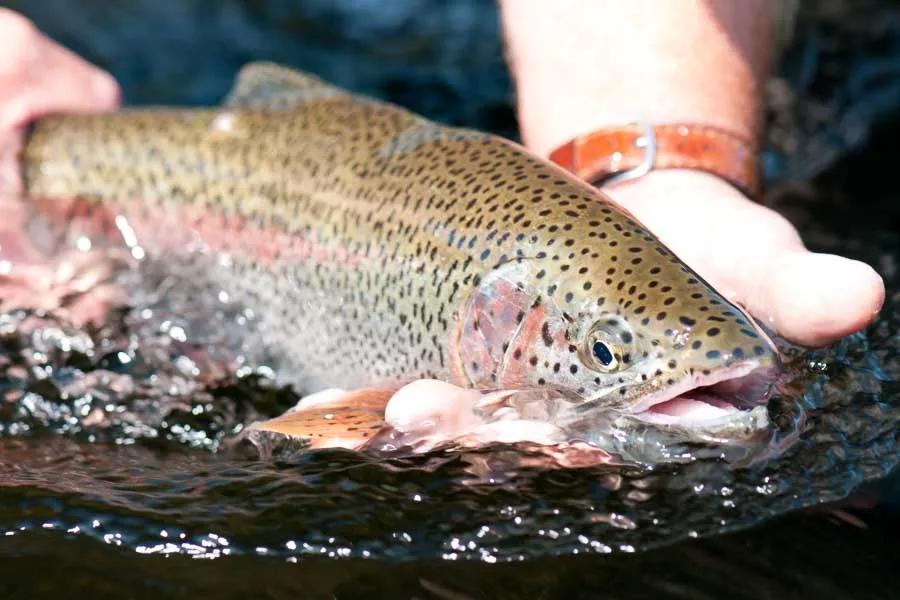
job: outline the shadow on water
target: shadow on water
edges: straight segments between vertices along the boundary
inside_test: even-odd
[[[900,401],[900,206],[892,169],[900,127],[900,62],[900,12],[887,2],[858,3],[820,2],[803,14],[781,78],[771,86],[767,170],[774,184],[767,201],[798,225],[811,248],[862,259],[883,273],[889,291],[884,314],[868,331],[802,359],[810,382],[802,400],[811,419],[803,437],[781,458],[737,473],[711,461],[649,472],[604,468],[568,472],[509,465],[502,452],[475,452],[379,461],[340,452],[320,452],[269,461],[257,461],[246,446],[222,447],[246,422],[282,410],[296,399],[290,392],[269,387],[251,373],[223,387],[203,384],[215,366],[199,364],[166,330],[149,332],[122,314],[123,331],[78,332],[53,319],[14,312],[0,321],[0,424],[0,596],[29,597],[90,589],[97,597],[158,595],[459,598],[478,597],[887,597],[900,583],[892,556],[897,531],[900,478],[867,484],[841,503],[799,512],[790,510],[842,499],[865,479],[879,475],[896,463]],[[515,135],[508,77],[503,69],[492,2],[474,0],[454,3],[327,1],[124,2],[43,0],[5,3],[30,15],[48,33],[107,68],[122,80],[129,103],[209,104],[219,100],[241,63],[267,58],[319,73],[342,86],[392,100],[437,120]],[[113,425],[92,428],[89,417],[97,408]],[[707,537],[711,533],[760,523],[749,529]]]

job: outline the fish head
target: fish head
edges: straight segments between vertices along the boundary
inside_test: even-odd
[[[641,424],[685,431],[705,439],[751,435],[768,426],[765,410],[779,362],[775,347],[747,312],[721,295],[628,214],[612,212],[621,228],[618,243],[603,250],[589,234],[600,229],[589,221],[572,228],[570,239],[591,241],[569,245],[570,252],[538,252],[497,266],[483,279],[465,307],[462,320],[461,349],[470,362],[461,364],[469,385],[507,389],[548,389],[568,400],[567,419],[584,421],[599,413],[612,413]]]

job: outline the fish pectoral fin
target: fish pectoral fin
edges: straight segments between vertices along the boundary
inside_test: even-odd
[[[272,63],[259,62],[249,64],[242,68],[237,77],[235,84],[224,101],[224,105],[231,108],[274,109],[288,109],[310,101],[344,94],[346,93],[312,75]]]
[[[308,439],[311,448],[339,448],[358,449],[365,445],[385,425],[384,410],[394,391],[378,388],[349,391],[337,396],[333,394],[323,401],[313,401],[304,406],[306,399],[301,402],[298,408],[272,419],[251,424],[251,429],[271,432]]]

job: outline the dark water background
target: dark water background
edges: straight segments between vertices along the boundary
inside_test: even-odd
[[[0,479],[9,486],[0,492],[0,598],[90,592],[95,596],[302,597],[746,597],[889,598],[900,589],[896,544],[900,526],[900,479],[897,475],[865,485],[841,503],[784,512],[843,497],[861,481],[896,463],[896,422],[900,393],[900,190],[895,175],[900,133],[900,10],[891,2],[807,4],[779,79],[771,85],[767,201],[795,221],[812,249],[845,254],[874,264],[889,286],[884,316],[869,331],[805,359],[814,375],[803,399],[817,424],[784,459],[741,475],[705,462],[673,472],[563,472],[508,467],[501,452],[434,456],[383,463],[340,452],[317,453],[280,461],[260,461],[240,450],[220,451],[236,425],[289,404],[294,396],[255,384],[253,377],[211,390],[195,388],[159,363],[176,352],[160,340],[136,351],[123,336],[108,332],[80,333],[48,320],[14,313],[0,323],[4,358],[0,382],[4,394],[32,393],[14,403],[28,414],[0,408],[0,421],[26,428],[0,435]],[[224,94],[240,65],[266,58],[315,72],[345,87],[394,101],[437,120],[516,136],[509,78],[502,63],[494,5],[486,1],[365,1],[36,0],[4,3],[29,15],[50,35],[109,70],[122,82],[129,104],[213,104]],[[87,371],[128,376],[92,384],[95,405],[112,404],[126,413],[111,430],[93,431],[76,414],[81,407],[59,399]],[[151,367],[178,390],[166,394],[126,387]],[[16,343],[44,350],[30,362],[16,359]],[[53,377],[37,377],[33,366],[55,366]]]

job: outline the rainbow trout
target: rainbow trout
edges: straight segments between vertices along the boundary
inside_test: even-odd
[[[776,352],[752,320],[683,263],[637,220],[598,191],[511,142],[483,133],[438,125],[392,105],[352,95],[315,78],[272,64],[246,66],[222,107],[210,109],[134,109],[106,115],[45,117],[34,123],[21,156],[24,192],[45,210],[73,201],[115,215],[133,246],[183,262],[207,259],[202,276],[257,313],[259,334],[282,376],[309,391],[331,386],[395,388],[416,378],[434,378],[477,389],[550,390],[566,402],[568,418],[603,413],[658,427],[673,427],[723,439],[764,427],[767,387],[756,375],[776,365]]]

